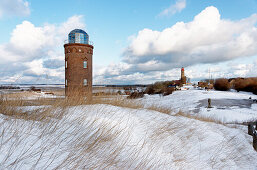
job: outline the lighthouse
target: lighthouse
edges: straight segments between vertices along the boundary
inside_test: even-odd
[[[186,79],[184,67],[182,67],[181,70],[181,82],[182,84],[186,84]]]
[[[79,29],[73,29],[68,35],[68,43],[64,44],[65,54],[65,96],[68,97],[85,97],[89,102],[92,98],[92,62],[93,50],[94,46],[89,43],[89,37],[87,33],[83,30]]]

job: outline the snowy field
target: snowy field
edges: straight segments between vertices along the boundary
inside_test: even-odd
[[[188,90],[175,91],[172,95],[162,97],[158,95],[148,95],[142,99],[138,100],[143,103],[146,108],[153,105],[164,108],[168,108],[172,110],[171,114],[175,114],[180,111],[191,116],[198,117],[202,117],[210,119],[214,121],[225,123],[239,123],[257,120],[257,103],[252,100],[257,99],[257,95],[250,93],[246,92],[224,91],[220,91],[210,90],[210,91],[195,89],[192,87],[187,87],[190,89]],[[208,104],[208,97],[212,100],[212,108],[207,108]],[[251,99],[248,98],[251,97]]]
[[[86,105],[63,107],[41,107],[30,106],[18,107],[24,111],[35,111],[59,116],[51,116],[42,121],[19,119],[0,114],[0,169],[253,169],[257,169],[257,153],[252,146],[252,137],[247,134],[247,127],[235,123],[257,119],[256,104],[243,102],[251,97],[256,100],[257,96],[250,93],[207,91],[190,88],[190,90],[177,91],[168,96],[162,97],[158,95],[146,96],[135,101],[143,104],[143,108],[134,109],[103,104]],[[171,109],[170,115],[148,109],[151,105]],[[207,110],[207,98],[214,99],[213,108]],[[195,119],[204,116],[214,121],[203,121]],[[177,115],[177,111],[182,111],[191,117]]]

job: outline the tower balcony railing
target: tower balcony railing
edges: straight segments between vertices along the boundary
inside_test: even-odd
[[[92,41],[88,41],[88,43],[83,43],[81,44],[86,44],[94,46],[94,43]],[[72,44],[74,43],[70,43],[68,39],[67,38],[64,42],[64,44]]]

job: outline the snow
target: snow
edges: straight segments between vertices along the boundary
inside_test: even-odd
[[[26,97],[23,99],[30,100],[34,100],[42,98],[62,98],[65,96],[58,96],[50,94],[47,94],[47,92],[32,92],[32,95],[28,97]]]
[[[50,94],[47,92],[35,92],[31,91],[33,92],[21,92],[19,93],[24,93],[25,95],[21,97],[20,98],[20,99],[25,100],[36,100],[44,98],[46,99],[47,98],[65,98],[65,96],[59,96],[51,94]],[[17,97],[15,96],[13,97],[9,97],[8,100],[17,100]]]
[[[194,89],[192,87],[188,90],[175,91],[172,95],[161,97],[163,96],[158,95],[147,95],[142,99],[137,99],[144,104],[145,108],[149,107],[153,105],[159,107],[172,109],[172,115],[180,111],[184,112],[186,114],[197,117],[203,117],[211,119],[214,121],[226,123],[239,123],[257,120],[257,103],[253,103],[253,99],[257,99],[257,95],[250,93],[245,92],[223,91],[217,91],[213,90],[209,91]],[[213,103],[213,108],[207,108],[207,102],[208,98],[212,99]],[[250,101],[249,97],[253,98]]]
[[[230,123],[250,121],[257,118],[257,104],[249,103],[249,96],[256,100],[257,96],[250,93],[239,93],[231,91],[227,92],[198,90],[188,86],[189,90],[184,89],[164,97],[157,95],[147,96],[136,100],[144,104],[144,108],[138,109],[133,109],[102,104],[73,106],[64,108],[47,106],[27,106],[17,107],[17,109],[32,113],[38,109],[44,109],[48,114],[52,112],[52,116],[48,117],[43,121],[18,119],[0,114],[0,169],[253,169],[257,168],[257,154],[252,145],[252,137],[247,134],[247,126]],[[170,114],[166,114],[146,109],[152,105],[173,110]],[[207,108],[205,101],[210,97],[213,101],[213,108]],[[191,116],[186,117],[175,114],[180,110]],[[201,121],[194,118],[206,117],[213,121]],[[55,116],[57,112],[63,117]]]
[[[257,165],[256,159],[257,153],[253,149],[251,142],[251,138],[247,135],[245,130],[214,123],[206,122],[179,116],[174,116],[144,109],[131,109],[100,104],[96,105],[75,106],[66,109],[65,116],[61,119],[51,119],[50,121],[40,122],[12,119],[5,116],[0,116],[0,133],[3,134],[1,138],[0,157],[0,169],[10,168],[25,169],[33,168],[36,169],[53,169],[57,167],[68,169],[75,167],[79,169],[88,169],[94,167],[97,169],[102,169],[107,166],[111,169],[204,169],[219,169],[223,168],[232,169],[254,169]],[[113,164],[107,163],[112,160]],[[11,164],[16,161],[15,166]],[[26,110],[30,109],[26,106]]]

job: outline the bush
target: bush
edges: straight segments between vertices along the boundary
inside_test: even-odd
[[[221,79],[218,79],[215,81],[214,86],[215,90],[226,91],[228,91],[230,88],[231,87],[229,82],[228,79],[223,78],[219,78]]]
[[[201,81],[199,82],[198,83],[198,87],[204,88],[208,87],[208,82],[205,82]]]
[[[162,82],[155,82],[154,84],[150,85],[146,88],[145,93],[150,95],[157,94],[163,94],[164,96],[167,95],[172,94],[173,91],[175,91],[175,89],[171,87],[167,87],[174,83],[173,81],[164,81]]]
[[[234,86],[235,90],[239,91],[254,92],[252,93],[257,94],[257,78],[236,78],[234,81]]]
[[[122,88],[126,91],[128,91],[132,90],[132,87],[131,86],[126,86]]]
[[[165,96],[169,95],[173,93],[174,90],[175,92],[175,88],[173,87],[169,87],[167,88],[166,88],[163,94],[163,96]]]
[[[1,84],[0,89],[20,89],[20,87],[12,86],[2,86]]]
[[[253,94],[257,95],[257,86],[253,86],[255,87],[252,87],[252,93],[255,93]]]
[[[37,89],[36,87],[32,86],[31,85],[30,90],[36,92],[41,92],[41,89]]]
[[[154,94],[155,90],[154,91],[154,86],[152,85],[150,85],[146,88],[145,93],[150,95]]]
[[[131,99],[142,98],[144,97],[144,93],[142,92],[132,92],[127,98]]]

